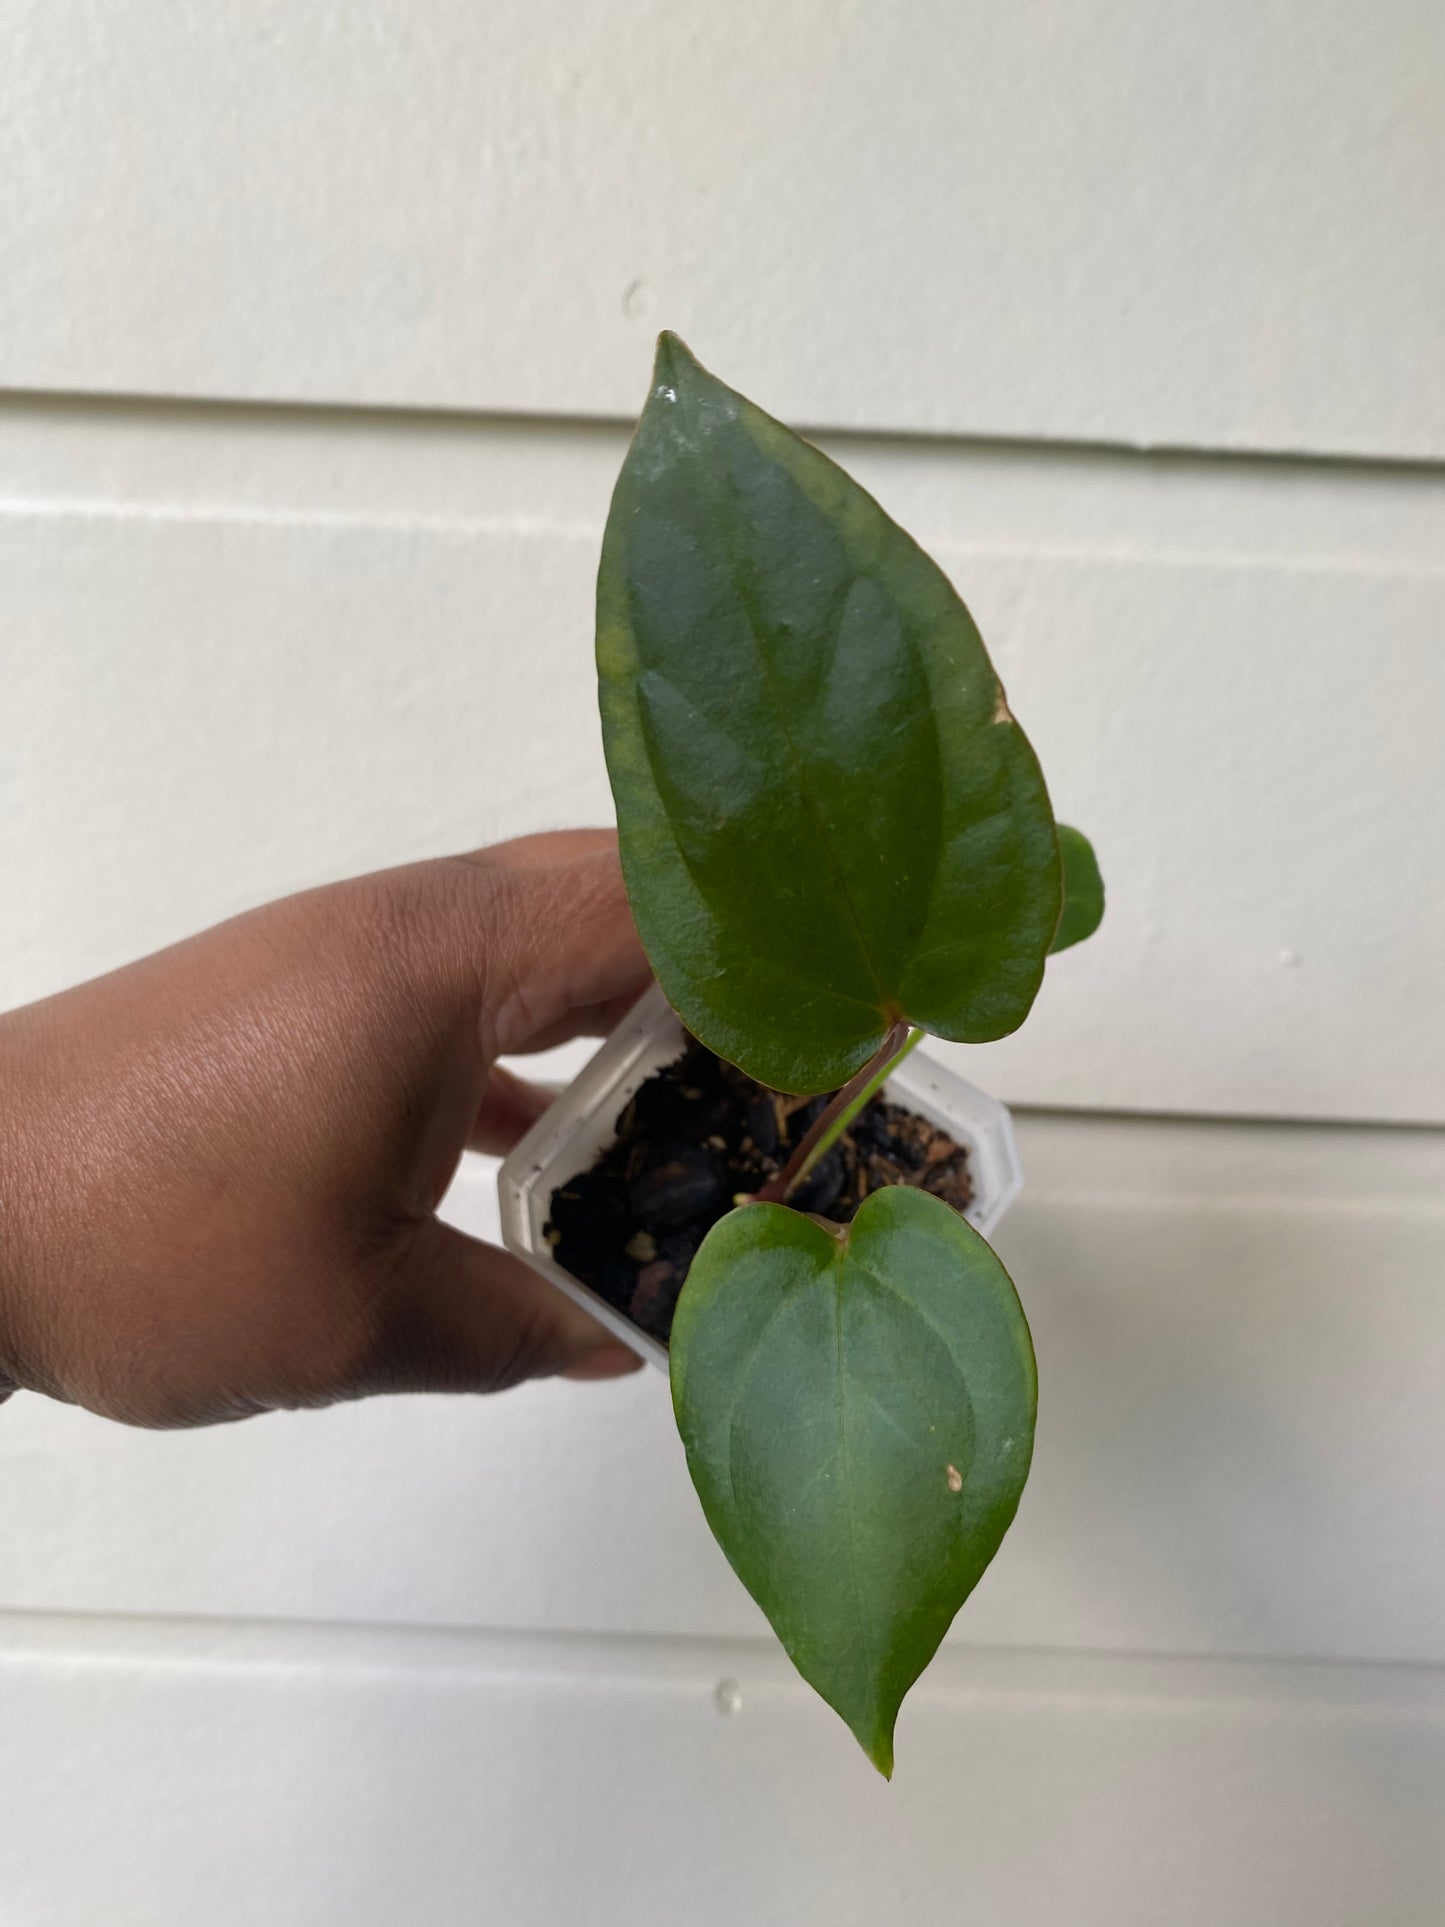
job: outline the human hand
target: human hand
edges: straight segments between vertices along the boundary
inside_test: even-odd
[[[509,1255],[446,1226],[434,1214],[464,1148],[505,1151],[546,1105],[548,1095],[495,1067],[495,1059],[609,1028],[649,980],[610,832],[577,831],[530,837],[479,852],[376,874],[276,902],[88,984],[0,1018],[0,1386],[31,1388],[129,1423],[155,1427],[197,1425],[388,1391],[494,1391],[533,1376],[614,1377],[638,1362],[593,1320]]]

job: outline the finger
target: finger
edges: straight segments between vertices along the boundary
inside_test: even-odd
[[[555,1023],[536,1033],[526,1043],[516,1047],[514,1055],[528,1055],[542,1052],[580,1037],[600,1037],[609,1035],[637,1001],[643,991],[633,988],[615,998],[599,1004],[579,1007],[570,1011]]]
[[[551,1104],[555,1093],[518,1077],[501,1067],[493,1067],[468,1140],[468,1149],[496,1156],[504,1156]]]
[[[482,1044],[489,1059],[525,1049],[540,1037],[562,1035],[573,1012],[595,1010],[633,998],[648,982],[651,974],[628,905],[614,839],[606,833],[575,832],[525,841],[544,852],[524,862],[517,859],[514,846],[457,863],[465,886],[453,893],[454,934],[482,975]]]
[[[556,1091],[515,1075],[502,1066],[493,1066],[466,1148],[490,1155],[505,1156],[555,1099]],[[620,999],[575,1010],[528,1041],[518,1054],[540,1053],[581,1036],[601,1037],[608,1035],[636,1001],[637,993],[629,991]]]
[[[461,860],[482,868],[533,868],[572,861],[579,858],[617,849],[617,831],[604,827],[577,827],[528,834],[466,853]]]
[[[376,1338],[351,1388],[357,1396],[380,1392],[492,1392],[532,1379],[559,1374],[597,1379],[630,1374],[642,1362],[584,1311],[507,1252],[474,1240],[433,1218],[418,1226],[407,1253],[398,1288],[381,1309]]]

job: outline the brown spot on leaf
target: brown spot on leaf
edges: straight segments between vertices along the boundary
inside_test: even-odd
[[[1013,723],[1015,719],[1008,705],[1005,692],[1000,683],[996,690],[995,703],[992,719],[992,723]]]

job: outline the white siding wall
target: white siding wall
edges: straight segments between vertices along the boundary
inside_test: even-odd
[[[1037,1461],[1018,1526],[901,1722],[899,1777],[886,1789],[782,1661],[697,1516],[659,1380],[478,1401],[410,1400],[156,1439],[23,1398],[0,1412],[0,1927],[380,1927],[380,1922],[835,1927],[1439,1920],[1445,1901],[1445,1029],[1438,988],[1445,945],[1445,421],[1440,8],[1419,0],[1290,5],[811,0],[694,10],[637,0],[324,5],[0,0],[0,1006],[27,1000],[299,883],[608,811],[589,668],[591,577],[609,489],[662,323],[777,412],[809,424],[950,567],[990,640],[1065,814],[1097,834],[1112,898],[1098,942],[1061,960],[1025,1033],[958,1061],[1018,1105],[1029,1187],[1000,1240],[1033,1318],[1044,1390]],[[451,1209],[487,1226],[489,1174],[478,1165]]]

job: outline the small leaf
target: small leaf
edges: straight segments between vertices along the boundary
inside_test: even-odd
[[[707,1520],[740,1578],[763,1609],[802,1675],[845,1720],[881,1772],[891,1776],[896,1711],[992,1557],[1015,1513],[1033,1450],[1036,1383],[1030,1333],[1010,1280],[987,1243],[939,1199],[904,1185],[870,1194],[849,1227],[828,1227],[779,1205],[744,1205],[714,1226],[694,1260],[671,1333],[671,1369],[675,1412]]]
[[[613,495],[598,582],[597,655],[605,748],[618,814],[624,875],[643,943],[667,996],[692,1033],[774,1089],[815,1092],[840,1086],[868,1060],[900,1017],[946,1038],[983,1042],[1021,1024],[1038,989],[1062,902],[1059,852],[1044,782],[969,615],[942,572],[866,493],[830,460],[705,371],[674,336],[662,336],[651,393]]]
[[[1104,885],[1095,854],[1089,840],[1078,830],[1066,825],[1057,825],[1057,833],[1063,868],[1065,900],[1050,954],[1064,950],[1092,936],[1101,923],[1105,906]]]

